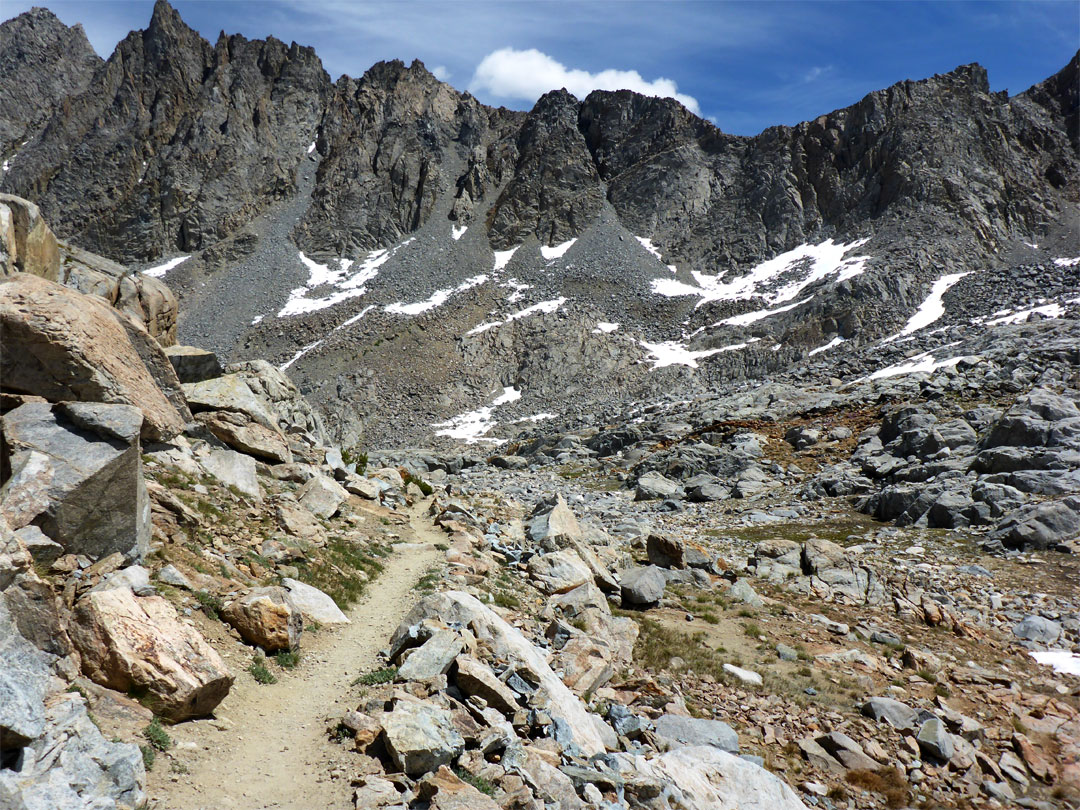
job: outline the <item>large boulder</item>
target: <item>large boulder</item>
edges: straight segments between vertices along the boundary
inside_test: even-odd
[[[656,719],[655,724],[656,734],[674,746],[711,746],[730,753],[737,754],[739,750],[738,736],[734,729],[722,721],[703,718],[695,718],[670,714],[665,714]]]
[[[211,351],[197,347],[180,344],[176,344],[166,348],[165,352],[182,384],[198,383],[221,376],[224,372],[216,354]]]
[[[130,272],[128,268],[113,261],[65,243],[60,242],[60,250],[62,259],[59,282],[65,286],[85,294],[100,296],[139,324],[164,347],[175,343],[178,308],[178,302],[173,292],[160,280],[143,274]]]
[[[214,436],[235,450],[264,460],[270,463],[291,463],[293,459],[285,437],[275,428],[270,428],[253,420],[245,413],[230,411],[211,411],[197,414],[196,419],[205,425]]]
[[[191,410],[196,413],[204,411],[216,411],[237,412],[243,414],[256,423],[272,430],[278,430],[277,422],[272,413],[261,400],[254,395],[244,378],[236,373],[221,376],[193,383],[182,384],[182,389]]]
[[[51,695],[45,704],[43,733],[20,751],[18,770],[0,767],[0,806],[7,810],[72,810],[86,808],[127,808],[142,807],[146,800],[144,789],[145,771],[142,754],[136,744],[107,740],[89,714],[83,698],[74,692]],[[11,751],[0,744],[0,752]]]
[[[530,576],[538,583],[540,589],[547,594],[555,594],[564,593],[593,580],[592,572],[582,559],[572,550],[562,550],[533,556],[527,564]]]
[[[197,460],[208,473],[226,486],[231,486],[258,501],[262,501],[262,491],[257,476],[257,469],[255,459],[248,455],[224,448],[214,447],[205,447],[196,453]]]
[[[450,712],[426,702],[399,700],[391,711],[381,718],[387,749],[395,765],[410,776],[417,777],[449,764],[464,750],[465,741],[454,725]]]
[[[194,628],[181,622],[174,608],[160,596],[138,597],[127,587],[87,593],[76,605],[69,632],[82,657],[83,672],[93,681],[116,691],[144,693],[158,714],[173,722],[208,715],[228,693],[234,679],[221,658]]]
[[[0,263],[0,276],[21,272],[35,275],[56,282],[60,280],[60,256],[58,243],[53,233],[43,218],[37,205],[25,199],[9,194],[0,194],[0,220],[8,237],[3,239],[5,260]]]
[[[26,640],[19,632],[4,599],[0,595],[0,753],[25,746],[42,734],[45,728],[45,708],[44,703],[50,676],[47,657]]]
[[[682,487],[677,483],[667,478],[658,472],[647,472],[638,479],[635,495],[635,500],[639,501],[659,499],[664,499],[682,497]]]
[[[632,569],[622,572],[621,581],[621,595],[623,606],[641,607],[656,604],[662,598],[667,581],[662,569],[656,566],[651,565]]]
[[[553,498],[542,500],[537,504],[525,527],[526,533],[530,541],[548,551],[552,551],[582,539],[583,535],[580,525],[562,495],[558,494]]]
[[[300,611],[305,621],[324,626],[348,625],[350,621],[345,615],[330,596],[315,587],[291,578],[284,578],[281,585],[287,590],[293,602]]]
[[[69,552],[99,558],[119,551],[130,558],[141,558],[148,549],[150,534],[150,505],[142,470],[139,436],[144,414],[135,406],[114,404],[29,402],[0,417],[3,432],[4,454],[9,454],[11,476],[0,491],[0,512],[16,530],[33,524]]]
[[[711,746],[690,746],[676,749],[649,759],[642,755],[615,754],[623,770],[634,774],[634,786],[628,786],[628,792],[634,793],[637,785],[642,785],[648,794],[629,799],[630,806],[643,806],[657,788],[677,791],[679,810],[807,810],[794,791],[783,780],[754,763]]]
[[[141,437],[151,441],[165,441],[179,434],[191,416],[175,373],[160,345],[144,329],[97,297],[87,296],[36,276],[20,273],[0,281],[0,365],[5,389],[44,397],[51,401],[77,401],[128,404],[138,407],[144,414]]]
[[[1040,550],[1056,546],[1080,538],[1080,496],[1074,495],[1060,500],[1027,505],[1010,514],[989,536],[989,541],[999,541],[1007,548]]]
[[[276,585],[252,590],[227,604],[222,611],[222,617],[239,632],[245,640],[260,647],[269,652],[298,649],[303,628],[303,615],[287,590]]]
[[[301,487],[297,494],[297,498],[300,504],[315,516],[324,519],[333,517],[348,497],[348,492],[337,482],[325,475],[317,474]]]

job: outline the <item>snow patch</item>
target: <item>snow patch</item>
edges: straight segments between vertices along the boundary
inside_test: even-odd
[[[515,278],[511,278],[499,286],[514,290],[507,298],[507,303],[515,303],[523,297],[525,291],[532,288],[532,285],[526,284],[521,282]]]
[[[326,338],[324,338],[307,345],[299,350],[287,361],[278,367],[281,372],[286,370],[304,355],[321,345],[325,342]]]
[[[316,147],[316,143],[314,140],[308,147],[306,151],[307,154],[310,154],[315,151]]]
[[[460,240],[461,237],[465,234],[467,230],[467,226],[461,227],[452,226],[451,231],[451,236],[454,241]]]
[[[541,254],[545,260],[552,260],[560,258],[570,249],[578,239],[574,238],[555,246],[541,246],[540,249]]]
[[[565,297],[540,302],[510,315],[502,320],[482,323],[466,332],[466,335],[473,335],[482,333],[492,328],[538,313],[551,314],[558,310],[566,301]]]
[[[1024,310],[1005,313],[986,321],[986,325],[1015,324],[1025,322],[1031,314],[1037,314],[1050,319],[1061,318],[1066,310],[1057,302]]]
[[[930,352],[925,352],[911,358],[905,362],[881,369],[863,379],[876,380],[896,376],[915,373],[929,373],[941,368],[952,367],[964,360],[974,362],[976,358],[961,356],[952,357],[942,360],[936,360]]]
[[[898,335],[886,340],[888,342],[902,336],[912,334],[922,329],[941,318],[945,313],[943,298],[947,291],[969,273],[963,273],[948,274],[941,277],[934,282],[928,295]]]
[[[720,353],[742,349],[757,341],[761,338],[754,338],[747,341],[712,349],[696,351],[688,349],[685,345],[676,341],[670,341],[659,343],[651,343],[644,341],[639,342],[653,358],[653,370],[673,365],[684,365],[694,369],[698,367],[698,360]]]
[[[1053,260],[1055,265],[1061,267],[1068,267],[1080,265],[1080,256],[1075,258],[1056,258]]]
[[[146,269],[141,271],[141,274],[155,278],[162,278],[170,271],[188,259],[190,255],[184,255],[169,260],[163,263]]]
[[[1029,653],[1035,661],[1044,665],[1051,666],[1055,672],[1080,676],[1080,655],[1066,650],[1049,650],[1045,651],[1033,651]]]
[[[809,351],[808,356],[812,356],[828,350],[837,346],[845,342],[844,338],[838,336],[828,343]]]
[[[841,282],[863,273],[869,256],[848,254],[866,244],[867,238],[840,245],[831,239],[817,245],[803,245],[779,255],[758,265],[747,273],[729,282],[723,281],[721,275],[711,276],[698,272],[691,272],[697,286],[670,279],[659,279],[652,282],[653,293],[669,297],[693,295],[699,297],[698,307],[712,301],[739,300],[762,297],[770,306],[795,299],[808,286],[832,276],[834,282]]]
[[[264,315],[258,315],[252,320],[250,326],[254,326],[260,323],[266,316]]]
[[[658,260],[662,262],[662,258],[660,250],[652,244],[651,240],[645,237],[635,236],[634,238],[651,254]]]
[[[372,251],[362,260],[336,259],[337,269],[332,269],[330,263],[322,264],[306,256],[302,251],[298,253],[300,261],[307,268],[309,276],[307,284],[292,290],[286,303],[277,313],[277,317],[285,317],[322,310],[347,300],[365,295],[367,291],[365,285],[378,275],[379,268],[401,249],[416,239],[411,238],[393,248]],[[308,296],[314,291],[325,286],[335,287],[335,291],[323,296]]]
[[[486,282],[489,278],[485,273],[467,279],[455,288],[444,289],[438,290],[425,300],[411,304],[405,304],[400,302],[386,306],[385,311],[392,314],[399,314],[413,316],[432,310],[442,305],[453,295],[470,289]]]
[[[520,247],[519,245],[504,251],[494,251],[494,265],[491,273],[497,273],[506,268],[513,256]]]
[[[497,424],[492,417],[495,409],[502,405],[514,402],[521,398],[521,392],[511,386],[503,387],[502,393],[488,405],[459,415],[445,422],[433,424],[432,427],[441,428],[434,434],[462,440],[469,444],[477,443],[482,441],[498,445],[503,444],[504,440],[484,437]]]
[[[594,334],[608,334],[620,329],[620,324],[618,323],[598,322],[595,329],[593,331]]]
[[[791,310],[801,305],[810,301],[815,296],[810,296],[790,304],[769,310],[759,310],[730,317],[719,322],[713,326],[725,325],[744,326],[753,323],[776,314]]]

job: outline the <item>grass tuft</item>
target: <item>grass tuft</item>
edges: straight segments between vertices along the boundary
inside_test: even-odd
[[[398,671],[396,667],[391,667],[373,671],[360,676],[353,681],[353,685],[372,686],[391,682],[396,676]]]

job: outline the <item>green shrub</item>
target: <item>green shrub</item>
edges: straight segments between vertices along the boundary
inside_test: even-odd
[[[420,490],[425,497],[433,494],[434,488],[428,483],[422,479],[413,475],[407,471],[403,471],[402,475],[404,483],[406,486],[411,483],[415,484]]]
[[[455,773],[460,779],[486,795],[490,796],[494,796],[495,792],[495,788],[488,780],[481,776],[473,774],[460,767],[455,767]]]
[[[148,771],[152,771],[156,758],[156,752],[150,745],[140,745],[139,747],[142,757],[145,769]]]
[[[390,667],[377,670],[362,675],[353,681],[354,685],[372,686],[391,682],[396,676],[398,671],[396,667]]]
[[[220,619],[220,612],[223,607],[223,603],[220,598],[206,591],[196,591],[193,595],[205,614],[209,617],[215,619]]]
[[[298,665],[300,658],[300,651],[294,651],[280,650],[275,656],[275,660],[279,667],[286,669],[293,669]]]
[[[257,683],[265,685],[275,684],[278,680],[266,666],[266,660],[264,656],[257,654],[254,658],[248,669],[249,672]]]
[[[142,735],[149,743],[153,748],[163,752],[169,749],[172,745],[172,740],[162,726],[159,717],[154,717],[148,726],[144,728]]]

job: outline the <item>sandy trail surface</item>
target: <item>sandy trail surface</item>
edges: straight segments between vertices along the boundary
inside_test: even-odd
[[[177,772],[169,758],[160,756],[148,781],[149,807],[155,810],[352,810],[353,804],[348,768],[342,766],[343,749],[328,738],[327,729],[345,712],[355,707],[357,687],[351,684],[360,675],[378,667],[377,651],[386,647],[391,633],[419,598],[415,583],[443,557],[433,546],[445,537],[423,514],[426,501],[409,512],[409,525],[400,527],[402,540],[367,593],[347,612],[351,625],[304,635],[301,663],[289,672],[270,665],[279,679],[277,684],[261,685],[231,659],[229,663],[238,679],[211,719],[183,723],[168,730],[175,743],[173,754],[187,772]]]

